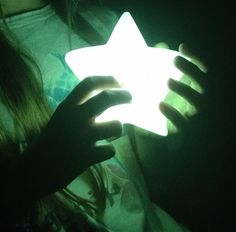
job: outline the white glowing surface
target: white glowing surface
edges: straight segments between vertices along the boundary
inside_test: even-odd
[[[148,47],[145,41],[133,19],[129,13],[125,12],[121,17],[116,25],[108,42],[104,45],[83,48],[71,51],[67,53],[65,59],[67,63],[76,76],[81,80],[89,76],[113,76],[121,83],[123,87],[131,92],[132,96],[132,100],[131,104],[124,104],[112,107],[108,109],[95,120],[98,121],[105,121],[117,119],[124,123],[129,123],[150,131],[164,136],[168,134],[166,118],[161,113],[158,107],[159,103],[163,100],[169,91],[167,84],[167,79],[172,78],[178,80],[181,78],[182,74],[178,69],[173,66],[173,58],[180,54],[178,52],[159,48]]]

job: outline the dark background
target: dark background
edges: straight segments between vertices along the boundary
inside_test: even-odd
[[[105,4],[120,14],[125,11],[129,11],[137,23],[148,45],[152,46],[158,42],[167,42],[171,49],[177,50],[180,43],[185,42],[193,48],[208,65],[209,71],[204,109],[195,119],[190,131],[186,135],[186,144],[182,151],[178,151],[177,156],[184,157],[181,162],[176,162],[176,170],[171,170],[175,175],[179,175],[180,182],[177,187],[173,182],[173,188],[164,196],[159,196],[158,204],[179,221],[187,225],[194,231],[225,231],[229,232],[236,231],[236,199],[235,185],[236,181],[235,160],[236,153],[235,142],[235,113],[236,109],[235,102],[236,98],[235,81],[235,39],[234,35],[235,29],[235,7],[233,1],[192,1],[182,0],[178,1],[162,0],[106,0]],[[193,154],[186,158],[185,153]]]
[[[235,8],[233,2],[227,1],[193,1],[181,0],[177,1],[165,0],[118,0],[105,0],[105,3],[110,7],[121,13],[128,10],[133,16],[145,38],[146,42],[151,46],[160,41],[165,41],[175,50],[180,42],[187,42],[195,45],[205,54],[209,54],[208,51],[216,53],[215,49],[227,52],[228,46],[233,47],[232,40],[233,19],[235,18],[233,13]],[[221,44],[224,42],[229,42],[226,44]]]

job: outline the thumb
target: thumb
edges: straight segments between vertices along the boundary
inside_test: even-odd
[[[99,140],[96,144],[96,153],[94,157],[93,155],[93,163],[97,163],[102,162],[111,158],[115,155],[115,149],[111,143],[107,142],[104,140],[100,141]]]

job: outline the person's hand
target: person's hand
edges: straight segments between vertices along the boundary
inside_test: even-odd
[[[115,151],[110,143],[103,145],[98,145],[97,141],[120,136],[122,132],[122,124],[118,121],[112,121],[101,123],[95,123],[95,117],[111,106],[129,102],[132,96],[126,91],[122,90],[109,90],[112,88],[119,88],[118,84],[113,77],[88,77],[81,82],[59,106],[50,120],[36,146],[40,157],[38,166],[42,165],[44,171],[42,174],[47,179],[48,187],[51,191],[58,190],[68,184],[76,177],[92,165],[110,158],[114,155]],[[94,90],[103,90],[94,97],[90,97]]]
[[[173,79],[169,79],[168,85],[171,91],[167,96],[164,102],[160,102],[160,109],[163,114],[172,122],[172,126],[170,123],[168,126],[169,133],[172,133],[176,128],[178,132],[183,131],[188,125],[190,118],[202,109],[204,103],[203,101],[204,97],[206,77],[207,69],[203,62],[199,58],[196,54],[189,49],[185,44],[181,44],[179,48],[180,53],[191,60],[190,61],[180,56],[176,57],[174,63],[177,68],[184,74],[181,80],[177,81]]]
[[[178,56],[175,60],[175,64],[178,69],[184,73],[183,77],[180,81],[170,80],[169,83],[170,92],[167,96],[164,102],[160,103],[160,110],[165,115],[168,120],[168,136],[161,136],[144,130],[139,128],[135,127],[130,136],[134,150],[137,155],[147,182],[151,182],[150,186],[155,194],[166,194],[177,183],[176,179],[182,179],[181,171],[184,170],[183,166],[188,163],[190,158],[188,153],[189,151],[185,145],[189,143],[186,139],[190,132],[193,124],[195,125],[194,115],[195,115],[203,109],[204,105],[206,87],[205,82],[207,79],[206,74],[206,68],[196,55],[184,45],[180,45],[180,52],[186,57],[191,58],[191,61]],[[166,44],[163,43],[158,45],[158,48],[169,49]],[[195,135],[193,130],[190,136],[194,138]]]

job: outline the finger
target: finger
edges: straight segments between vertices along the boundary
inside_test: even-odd
[[[180,82],[173,79],[169,79],[168,81],[168,85],[170,89],[179,95],[184,98],[192,105],[197,109],[201,106],[202,96],[202,95],[189,86],[185,84]]]
[[[81,104],[92,91],[101,89],[110,88],[116,88],[120,87],[119,83],[115,80],[115,78],[108,76],[91,76],[93,77],[88,77],[81,81],[72,91],[67,98],[66,97],[65,104],[67,104],[69,106],[77,104]]]
[[[106,160],[112,158],[115,154],[115,150],[112,144],[108,143],[107,144],[101,145],[94,145],[94,150],[93,163],[98,163]]]
[[[160,42],[156,44],[155,43],[154,47],[157,48],[169,49],[169,45],[167,43],[163,42]]]
[[[179,112],[174,108],[168,104],[164,102],[162,102],[159,104],[159,108],[161,112],[162,113],[163,113],[166,118],[172,122],[175,127],[176,127],[178,131],[181,131],[187,127],[188,120]]]
[[[103,90],[102,92],[88,100],[80,106],[80,112],[84,112],[83,113],[87,118],[91,118],[95,117],[99,115],[107,109],[112,106],[113,106],[130,102],[131,98],[131,94],[127,91],[123,90]]]
[[[116,138],[120,137],[122,133],[122,126],[121,122],[117,121],[107,121],[109,122],[95,123],[90,127],[89,133],[89,137],[93,140],[92,141],[104,140],[102,139]]]
[[[175,66],[182,72],[186,75],[190,77],[190,79],[191,79],[199,84],[201,89],[203,90],[205,85],[205,75],[196,65],[191,62],[180,56],[176,56],[178,57],[175,57],[174,62]]]
[[[91,145],[90,149],[88,151],[87,149],[86,158],[85,160],[81,160],[80,165],[86,167],[96,164],[111,158],[115,155],[115,150],[112,144],[107,142],[105,144],[105,142],[101,144],[96,143],[92,144]]]
[[[196,52],[187,45],[185,44],[180,44],[179,49],[180,53],[185,56],[189,57],[194,64],[197,65],[199,69],[205,73],[207,73],[207,66],[196,53]]]

